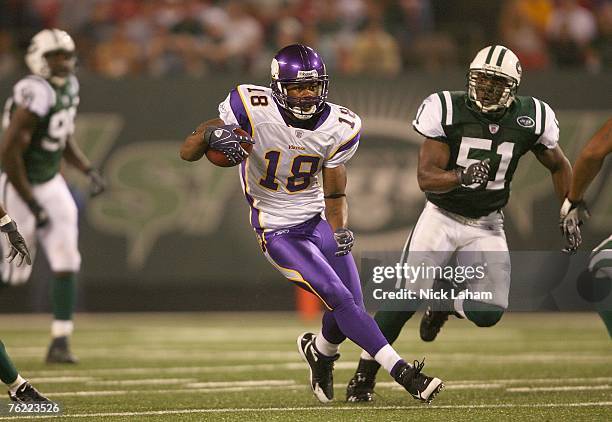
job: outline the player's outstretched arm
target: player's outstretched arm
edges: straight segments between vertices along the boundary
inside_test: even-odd
[[[559,200],[562,204],[569,190],[572,176],[572,171],[570,163],[558,145],[553,148],[533,151],[536,157],[550,172],[552,177],[554,188]],[[566,240],[566,245],[563,250],[568,253],[574,253],[580,245],[582,240],[578,222],[573,222],[569,225],[564,222],[564,218],[561,218],[560,223],[561,232]]]
[[[612,152],[612,118],[609,118],[607,121],[584,146],[574,165],[571,187],[567,198],[573,203],[577,203],[581,202],[588,187],[600,170],[606,156]]]
[[[63,154],[63,158],[72,166],[76,168],[89,178],[90,182],[90,196],[93,197],[98,195],[106,190],[106,183],[97,169],[93,167],[72,136],[70,136],[67,141]]]
[[[345,192],[347,179],[345,166],[343,164],[336,167],[330,168],[323,167],[323,186],[325,202],[325,216],[333,231],[338,248],[335,254],[337,256],[347,255],[351,250],[354,244],[354,237],[352,232],[347,228],[348,220],[348,206]]]
[[[325,213],[326,219],[334,231],[338,229],[347,227],[348,221],[348,206],[345,192],[347,179],[346,176],[346,169],[344,165],[332,168],[323,167],[323,185],[325,201]]]
[[[535,155],[540,162],[550,171],[552,178],[555,191],[560,203],[562,203],[568,192],[570,187],[572,176],[572,169],[570,163],[559,146],[553,147],[555,148],[535,151]]]
[[[215,118],[200,124],[190,135],[186,137],[180,149],[180,158],[186,161],[196,161],[202,158],[208,148],[208,144],[204,138],[204,133],[208,127],[220,127],[227,124],[220,118]]]
[[[454,189],[460,186],[461,182],[457,174],[454,170],[449,171],[445,170],[449,162],[450,156],[450,150],[447,144],[431,139],[426,139],[420,148],[417,174],[417,178],[420,189],[424,192],[443,193]]]
[[[11,117],[9,125],[5,131],[1,142],[0,159],[3,169],[6,173],[9,180],[15,188],[22,199],[29,204],[34,200],[31,185],[27,177],[23,154],[30,144],[32,136],[39,119],[37,115],[22,107],[17,107]]]

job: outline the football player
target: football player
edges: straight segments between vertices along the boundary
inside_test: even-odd
[[[317,296],[326,308],[319,334],[305,333],[297,338],[298,351],[309,366],[311,387],[317,399],[325,404],[333,399],[333,366],[338,357],[339,346],[347,337],[366,350],[415,398],[429,403],[443,386],[442,380],[422,374],[423,362],[406,363],[387,342],[374,321],[365,311],[358,272],[351,253],[355,237],[348,227],[348,209],[345,191],[347,177],[345,164],[357,151],[362,125],[359,116],[347,108],[327,101],[329,81],[324,62],[315,49],[302,45],[290,45],[280,50],[271,62],[271,86],[238,85],[219,106],[219,117],[201,124],[185,141],[181,149],[181,157],[189,162],[200,159],[209,148],[222,151],[234,163],[240,162],[240,179],[250,210],[250,221],[257,235],[262,251],[271,264],[293,283]],[[249,157],[238,143],[252,139],[254,145]],[[251,137],[236,135],[235,127],[243,128]]]
[[[506,309],[510,284],[510,261],[503,223],[502,209],[508,201],[512,177],[521,157],[529,151],[551,172],[555,192],[561,202],[568,191],[571,178],[571,166],[558,145],[559,127],[552,108],[544,102],[533,97],[516,95],[521,80],[522,70],[517,56],[506,47],[495,45],[480,50],[470,65],[467,80],[467,91],[442,91],[428,96],[418,109],[412,127],[426,139],[420,148],[417,179],[421,190],[425,192],[427,203],[405,245],[402,262],[415,267],[424,264],[433,267],[445,267],[452,258],[460,260],[459,265],[474,267],[479,263],[487,262],[486,275],[482,280],[458,286],[444,280],[422,279],[417,285],[422,290],[449,291],[466,287],[470,293],[491,293],[492,299],[487,299],[485,294],[478,300],[462,294],[429,301],[420,326],[420,336],[425,341],[433,341],[450,314],[467,319],[480,327],[490,327],[497,323]],[[379,364],[364,350],[355,374],[347,388],[347,401],[371,401]],[[374,317],[389,342],[393,343],[414,311],[379,311]]]
[[[54,318],[51,328],[52,339],[45,361],[52,363],[73,363],[77,361],[70,351],[68,339],[73,330],[76,274],[80,269],[81,258],[78,248],[77,208],[60,170],[62,158],[88,176],[91,182],[91,194],[96,195],[104,190],[104,183],[99,173],[94,169],[73,140],[74,121],[79,100],[79,84],[73,73],[75,65],[75,45],[69,34],[57,29],[44,29],[32,38],[25,60],[32,73],[17,82],[6,104],[3,120],[3,135],[0,157],[2,168],[0,179],[0,195],[7,210],[19,223],[26,241],[30,246],[33,260],[36,254],[37,240],[42,246],[54,275],[51,286]],[[16,267],[14,263],[1,265],[1,282],[10,285],[25,283],[31,274],[31,266]]]
[[[562,231],[574,249],[579,246],[581,239],[579,226],[589,218],[589,213],[583,198],[584,194],[601,169],[605,157],[612,152],[612,118],[609,118],[599,131],[586,143],[575,163],[570,191],[562,206],[560,213],[560,225]],[[595,248],[591,255],[588,269],[594,279],[601,279],[601,282],[612,282],[612,268],[610,264],[612,257],[612,234]],[[611,337],[612,337],[612,309],[599,311]]]
[[[43,396],[26,380],[19,374],[8,354],[2,341],[0,341],[0,380],[9,387],[8,393],[11,400],[22,403],[43,402],[50,402],[47,398]],[[15,265],[19,267],[23,264],[31,265],[31,258],[26,244],[23,238],[17,229],[17,225],[6,213],[2,206],[0,206],[0,231],[6,234],[7,242],[10,247],[7,257],[8,261],[15,261]]]

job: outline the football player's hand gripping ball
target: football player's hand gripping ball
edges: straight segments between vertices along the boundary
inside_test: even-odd
[[[219,127],[210,127],[205,130],[204,135],[204,139],[207,140],[209,149],[217,150],[223,153],[232,165],[236,165],[245,159],[249,155],[242,147],[239,143],[246,143],[253,144],[255,143],[250,136],[237,134],[233,131],[240,126],[232,124]]]
[[[567,197],[561,207],[559,224],[562,235],[566,238],[567,246],[562,250],[569,253],[574,253],[582,242],[580,227],[584,222],[590,218],[590,214],[584,201],[573,203]]]
[[[462,187],[469,187],[474,189],[478,189],[482,187],[489,181],[490,159],[486,159],[472,164],[464,169],[457,169],[457,175]]]
[[[106,190],[106,183],[104,179],[98,170],[94,168],[87,171],[87,176],[89,177],[90,185],[89,191],[90,197],[94,197],[102,193]]]
[[[343,256],[348,254],[351,250],[355,242],[354,234],[349,229],[345,228],[338,228],[334,233],[334,237],[338,246],[338,250],[335,252],[335,256]]]
[[[0,227],[0,231],[6,234],[10,247],[9,252],[6,257],[9,263],[16,259],[15,258],[19,257],[16,263],[18,267],[22,265],[25,260],[26,265],[31,265],[31,257],[24,239],[18,231],[16,223],[13,221],[10,222]]]

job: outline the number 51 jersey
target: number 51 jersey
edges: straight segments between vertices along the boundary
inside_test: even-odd
[[[489,120],[483,114],[473,111],[468,105],[467,94],[463,91],[450,92],[444,91],[428,96],[419,108],[413,126],[416,131],[426,137],[447,144],[450,152],[449,160],[446,170],[465,168],[474,163],[488,158],[490,162],[489,180],[484,188],[476,190],[466,187],[461,187],[445,193],[426,192],[427,200],[448,211],[470,218],[479,218],[504,207],[509,199],[511,181],[520,159],[526,153],[530,151],[535,152],[555,148],[559,138],[559,127],[553,111],[549,105],[533,97],[525,96],[518,96],[504,115],[497,120]]]
[[[239,167],[242,186],[251,210],[251,225],[259,233],[297,225],[321,213],[324,209],[323,189],[318,177],[323,167],[334,168],[347,162],[357,150],[360,136],[361,120],[357,115],[348,109],[328,102],[323,111],[312,119],[318,119],[312,130],[291,126],[286,123],[279,108],[273,99],[271,88],[253,85],[238,85],[219,106],[219,116],[227,124],[237,124],[254,138],[255,144],[248,158]]]

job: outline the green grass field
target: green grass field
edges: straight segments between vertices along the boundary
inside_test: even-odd
[[[450,320],[436,342],[427,345],[418,339],[417,326],[420,316],[411,319],[396,345],[397,350],[408,359],[427,357],[424,372],[445,379],[446,387],[431,405],[420,404],[393,383],[388,375],[380,373],[376,402],[356,406],[344,402],[345,387],[354,370],[360,352],[350,341],[341,347],[342,358],[336,364],[335,378],[337,403],[323,406],[316,401],[307,384],[307,369],[296,351],[295,340],[305,329],[317,331],[317,322],[303,323],[292,314],[220,313],[215,314],[100,314],[78,315],[73,347],[82,362],[75,366],[49,366],[42,363],[48,340],[48,316],[0,315],[0,335],[23,376],[30,379],[36,387],[64,407],[63,419],[168,421],[185,420],[295,421],[506,420],[574,421],[612,420],[612,343],[596,314],[508,314],[495,328],[479,329],[464,321]]]

